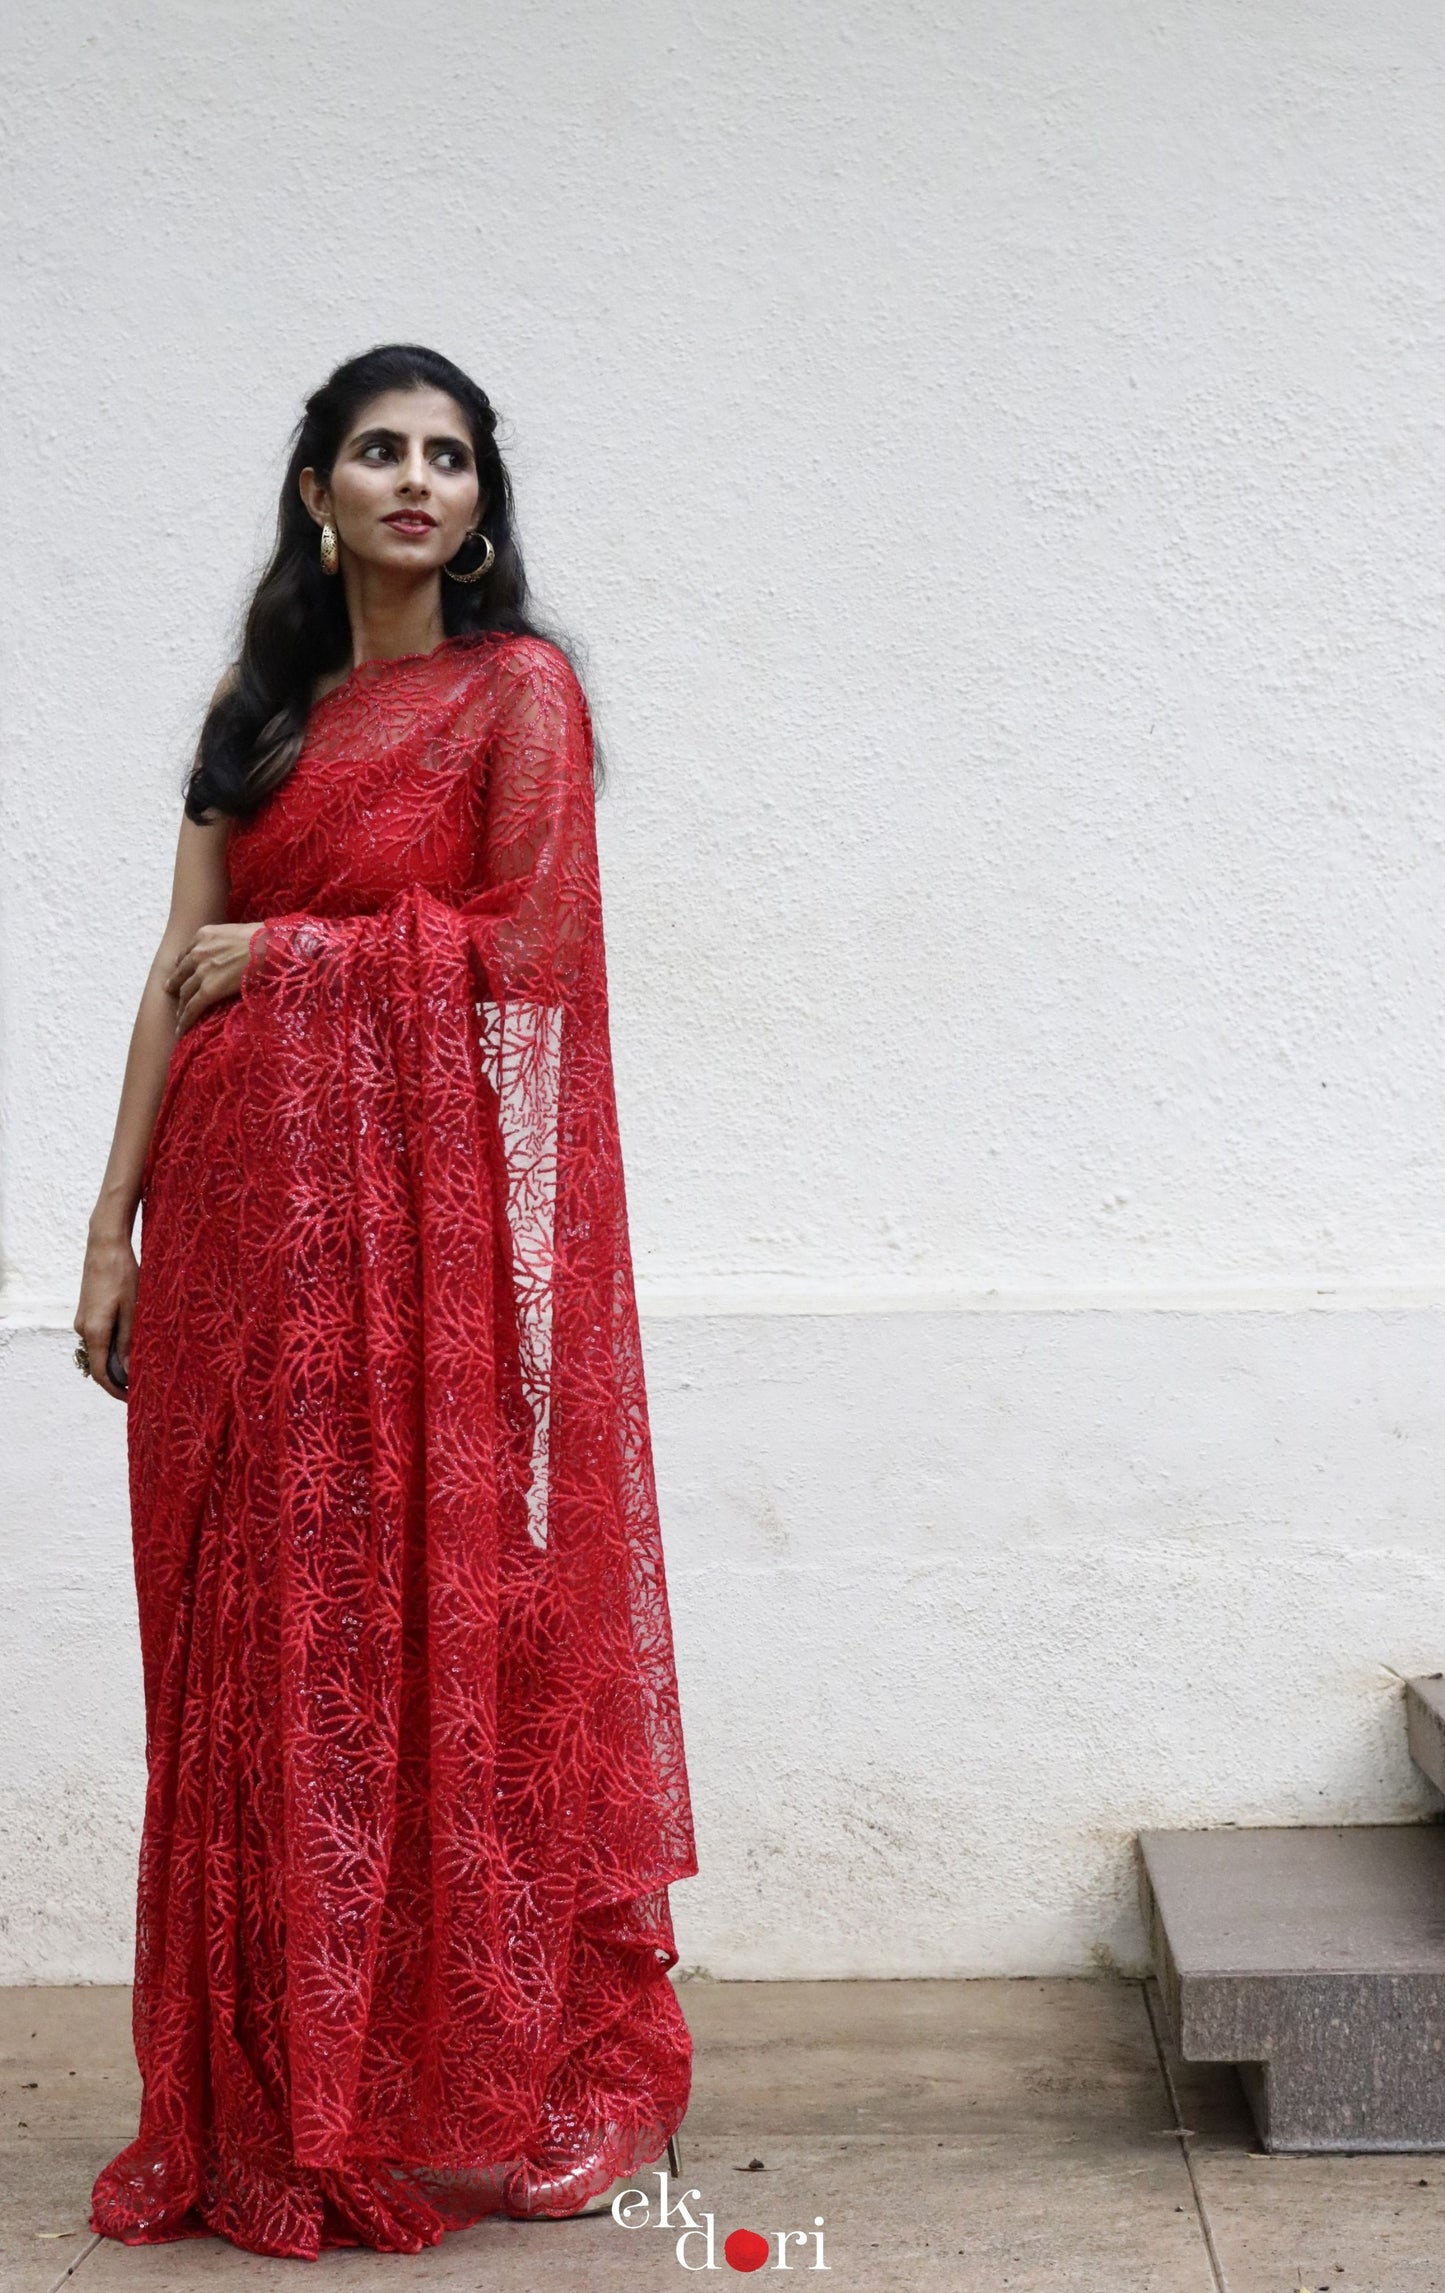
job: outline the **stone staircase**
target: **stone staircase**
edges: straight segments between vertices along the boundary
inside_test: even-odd
[[[1155,1968],[1173,2039],[1185,2061],[1236,2063],[1265,2149],[1282,2152],[1445,2151],[1445,1822],[1402,1825],[1151,1831],[1139,1835],[1141,1898]],[[1445,1675],[1406,1682],[1406,1716],[1410,1754],[1439,1790],[1445,1793]]]

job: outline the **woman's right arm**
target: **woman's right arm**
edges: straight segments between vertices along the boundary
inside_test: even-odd
[[[168,980],[202,928],[225,920],[227,903],[226,818],[203,824],[185,818],[181,825],[168,921],[144,987],[132,1035],[110,1155],[90,1225],[80,1298],[74,1324],[87,1349],[93,1377],[108,1393],[125,1398],[108,1373],[108,1353],[113,1340],[121,1366],[127,1368],[138,1270],[132,1240],[143,1171],[177,1035],[177,1001]]]

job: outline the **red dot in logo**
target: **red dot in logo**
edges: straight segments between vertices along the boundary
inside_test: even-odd
[[[765,2237],[747,2228],[740,2228],[730,2233],[724,2242],[724,2254],[730,2268],[741,2273],[750,2273],[765,2267],[771,2250]]]

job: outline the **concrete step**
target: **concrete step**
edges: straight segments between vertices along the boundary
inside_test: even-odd
[[[1412,1758],[1438,1790],[1445,1792],[1445,1675],[1437,1674],[1409,1679],[1405,1685],[1405,1700],[1408,1747]]]
[[[1445,1826],[1425,1825],[1153,1831],[1140,1834],[1142,1904],[1167,2016],[1184,2060],[1237,2064],[1265,2149],[1292,2152],[1445,2150]]]

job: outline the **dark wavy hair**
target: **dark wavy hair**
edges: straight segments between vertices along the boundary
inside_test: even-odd
[[[367,403],[393,389],[433,387],[454,398],[469,427],[484,508],[478,530],[491,540],[496,558],[486,578],[470,586],[442,580],[444,629],[447,635],[496,629],[559,641],[530,617],[527,581],[515,532],[513,488],[496,442],[497,417],[485,392],[449,359],[422,345],[380,345],[341,364],[309,399],[295,436],[280,494],[275,548],[247,609],[240,652],[207,711],[186,785],[185,810],[191,818],[252,812],[287,776],[300,753],[315,683],[350,659],[351,635],[342,582],[321,572],[317,527],[299,495],[299,472],[310,466],[326,481],[341,445]]]

